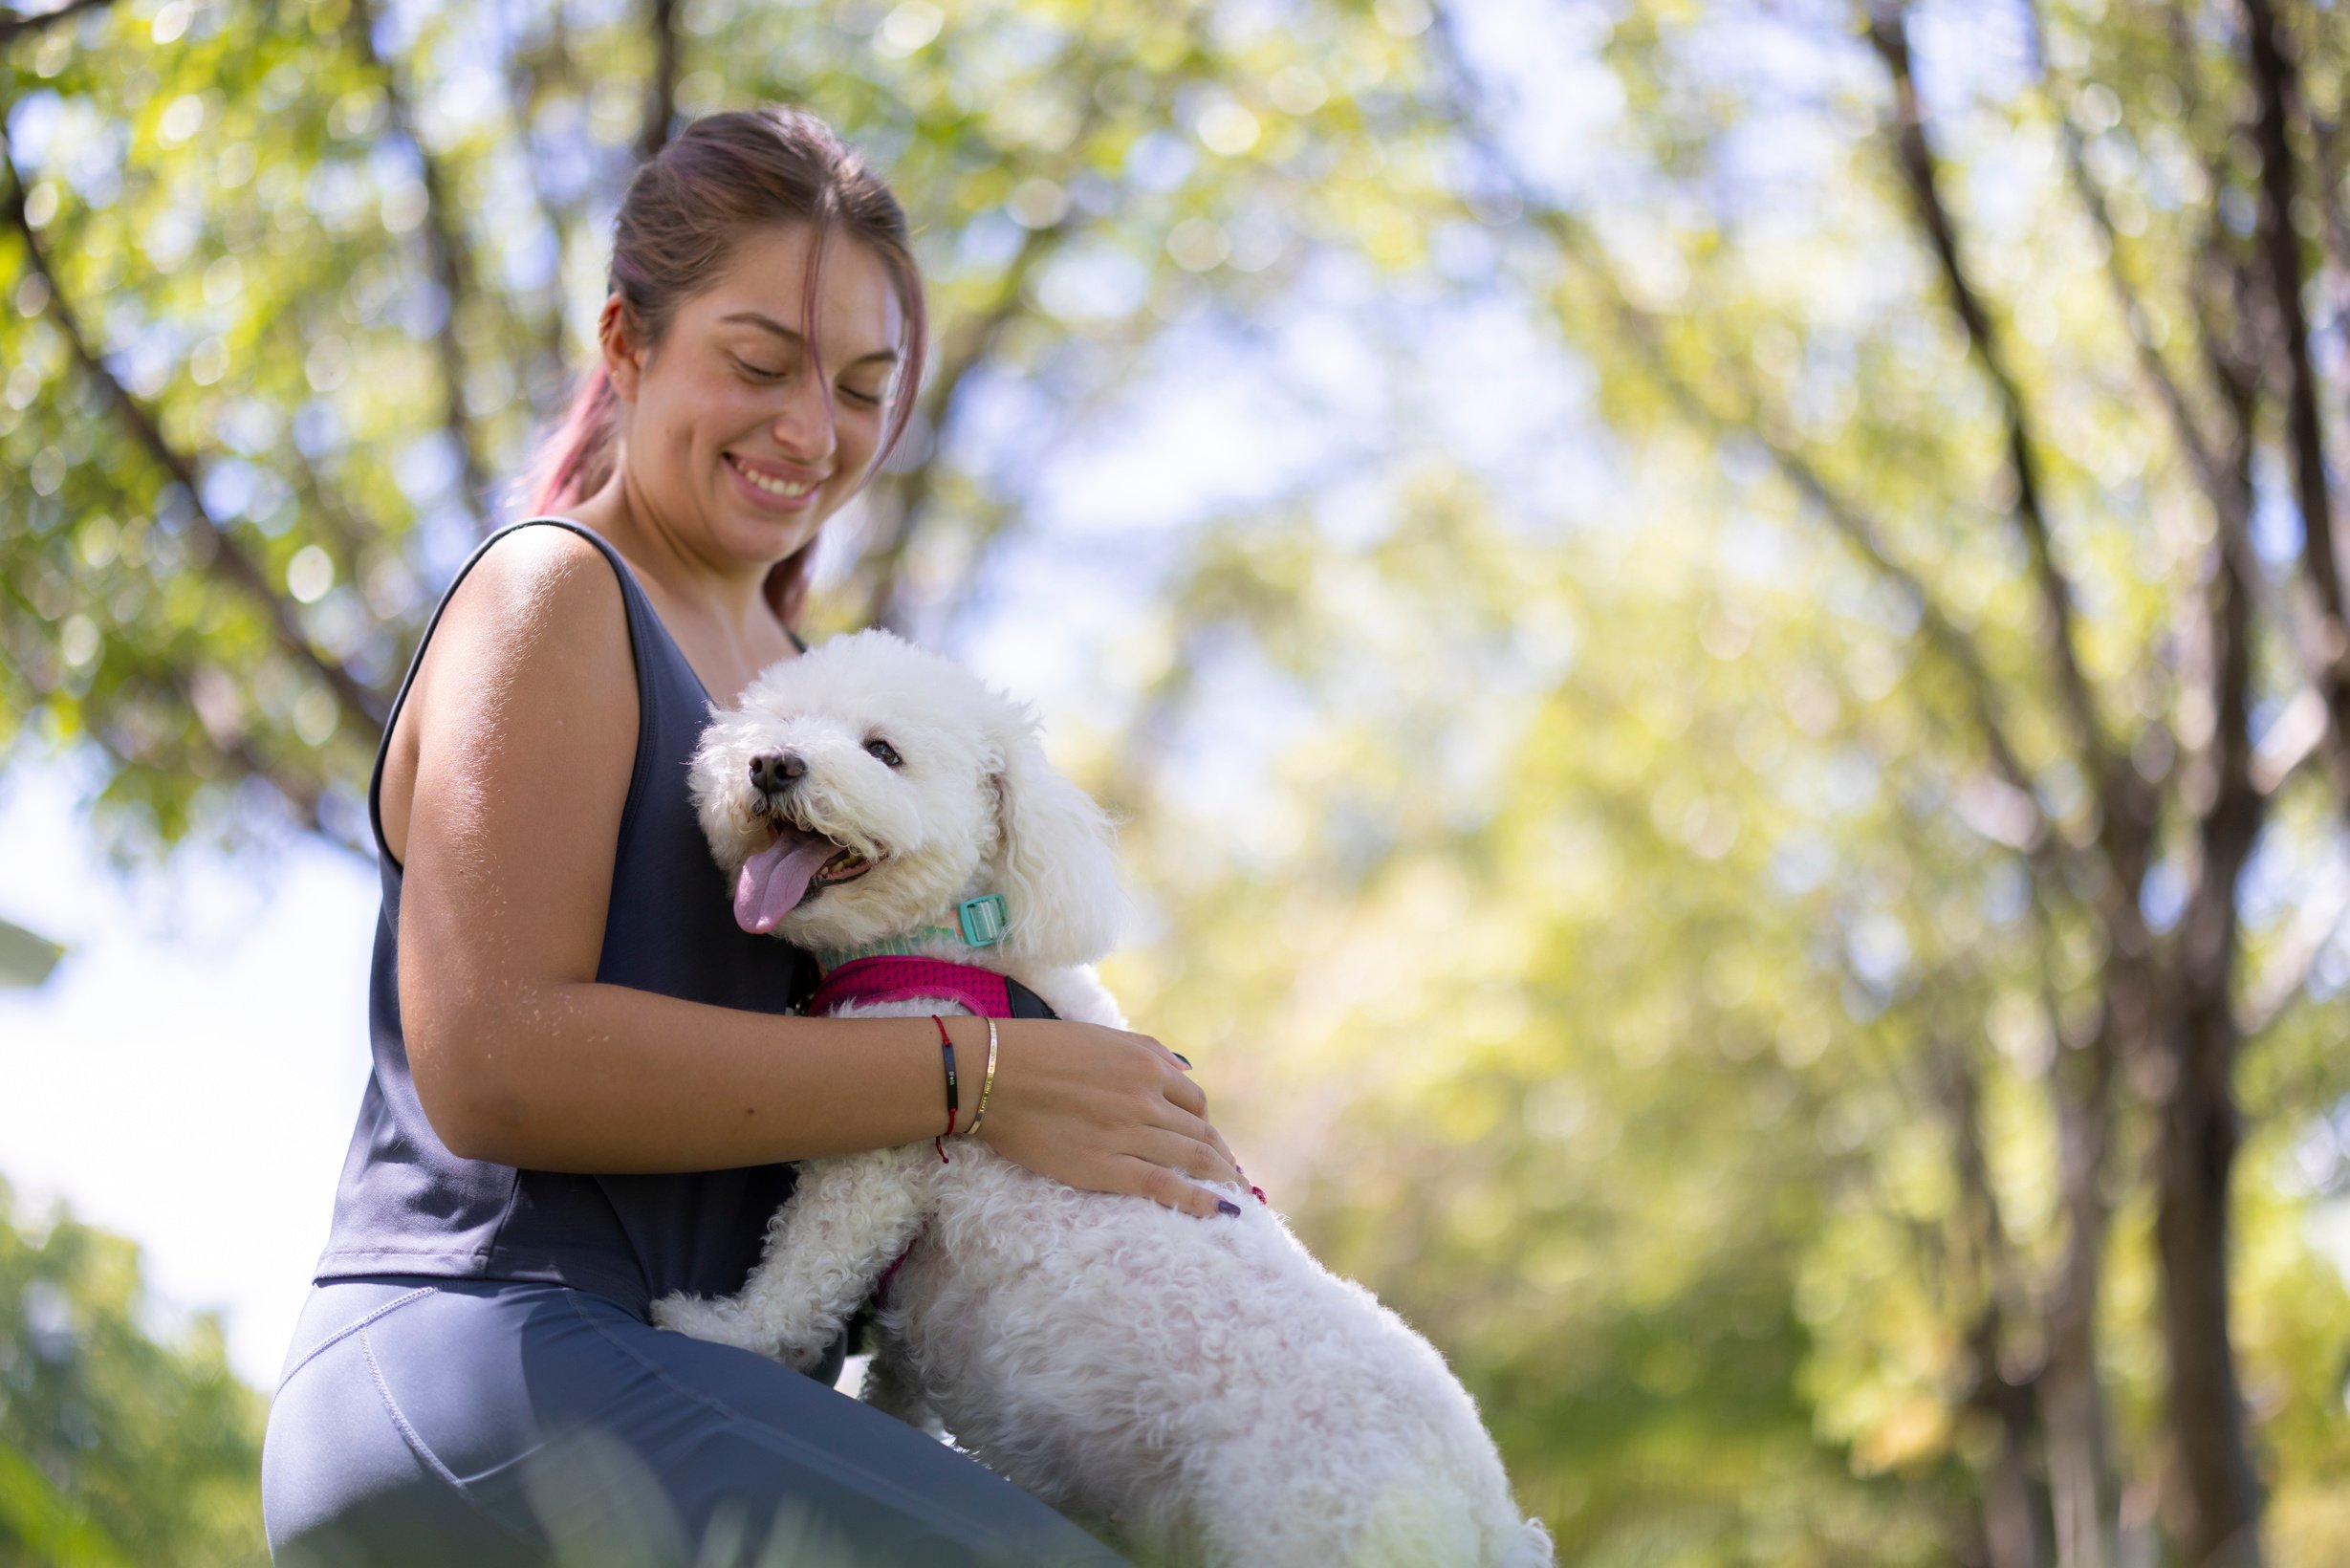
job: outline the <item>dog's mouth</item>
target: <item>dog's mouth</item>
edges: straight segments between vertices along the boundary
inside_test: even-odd
[[[829,887],[852,882],[868,873],[879,860],[817,833],[777,821],[772,844],[746,860],[739,873],[734,895],[734,911],[739,926],[748,932],[766,935],[786,916]]]

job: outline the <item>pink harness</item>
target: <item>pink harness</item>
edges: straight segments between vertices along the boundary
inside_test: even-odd
[[[1012,1016],[1009,989],[1004,975],[978,967],[913,956],[879,955],[849,960],[825,974],[806,1006],[809,1015],[831,1014],[848,1004],[934,999],[955,1003],[981,1016],[1007,1018]],[[874,1292],[875,1304],[886,1307],[889,1284],[914,1250],[911,1241],[877,1280]]]
[[[957,1003],[978,1016],[1008,1018],[1012,1016],[1008,983],[1002,974],[976,967],[920,957],[882,955],[851,959],[825,974],[806,1007],[812,1016],[831,1013],[851,1003],[871,1003],[930,998]]]
[[[916,956],[880,955],[852,959],[826,972],[806,1006],[809,1015],[828,1015],[850,1004],[935,999],[958,1004],[980,1017],[1010,1018],[1012,1014],[1006,976],[978,967]],[[912,1250],[911,1242],[876,1282],[876,1302],[885,1305],[888,1285]],[[1250,1187],[1261,1205],[1267,1201],[1261,1187]]]

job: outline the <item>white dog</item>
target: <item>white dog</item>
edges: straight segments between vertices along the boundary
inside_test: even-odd
[[[1364,1290],[1321,1269],[1271,1209],[1235,1188],[1239,1216],[1198,1219],[1145,1198],[1077,1190],[959,1138],[943,1165],[931,1143],[802,1163],[795,1193],[770,1223],[764,1258],[735,1298],[665,1297],[653,1310],[659,1324],[810,1367],[888,1272],[868,1398],[922,1424],[932,1411],[960,1443],[1000,1473],[1146,1561],[1234,1568],[1529,1568],[1554,1561],[1547,1533],[1515,1511],[1499,1457],[1468,1395],[1431,1346]],[[983,987],[1014,977],[1064,1017],[1123,1026],[1118,1007],[1089,966],[1110,947],[1121,901],[1105,817],[1046,761],[1031,715],[951,663],[878,630],[836,640],[770,670],[707,731],[690,778],[703,827],[735,885],[738,921],[816,952],[836,980],[861,955],[904,953],[969,968]],[[968,1012],[953,986],[838,1009],[870,1016]],[[961,1100],[967,1124],[981,1084],[981,1058],[960,1031]]]

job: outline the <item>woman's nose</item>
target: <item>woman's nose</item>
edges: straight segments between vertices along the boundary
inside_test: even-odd
[[[784,402],[772,429],[784,454],[815,466],[821,466],[831,458],[837,445],[835,413],[823,381],[813,377],[796,377],[784,388]]]

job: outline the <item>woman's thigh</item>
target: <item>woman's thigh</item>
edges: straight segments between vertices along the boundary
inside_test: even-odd
[[[749,1565],[1119,1564],[1123,1560],[1034,1498],[903,1424],[752,1354],[656,1330],[607,1299],[556,1285],[383,1276],[315,1286],[272,1407],[263,1459],[263,1506],[278,1568],[376,1568],[387,1564],[545,1565],[576,1568]]]

